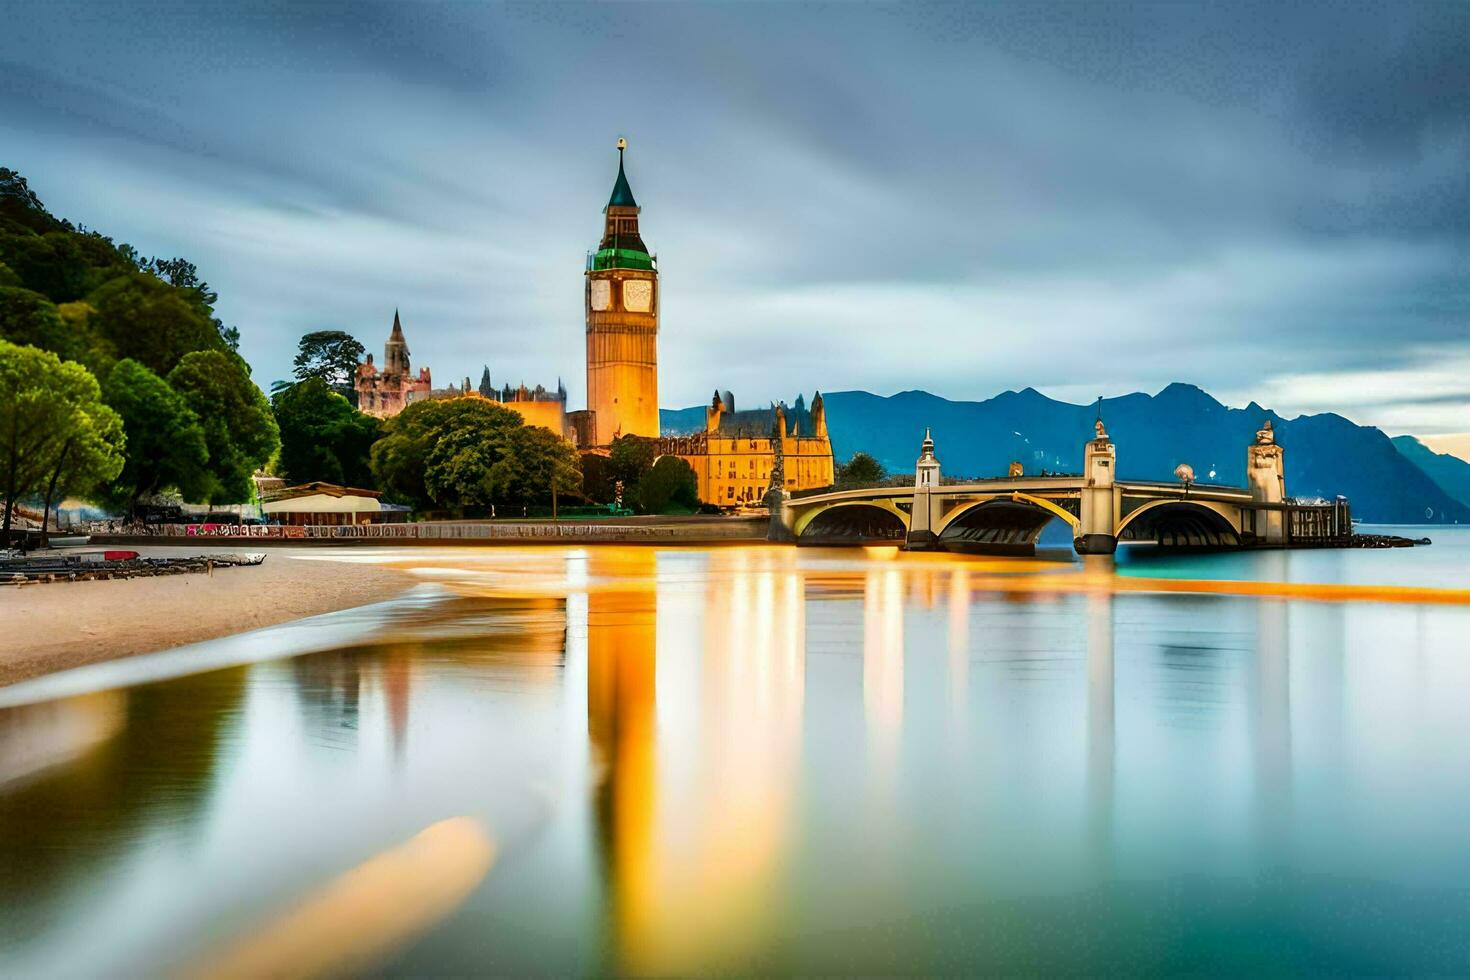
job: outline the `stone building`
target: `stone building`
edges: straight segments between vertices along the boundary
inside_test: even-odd
[[[658,446],[659,455],[675,455],[689,463],[695,472],[701,502],[723,507],[758,506],[772,483],[772,472],[777,470],[784,490],[793,491],[827,487],[834,484],[834,467],[822,396],[817,392],[808,411],[801,396],[791,408],[781,403],[767,409],[736,411],[731,393],[717,391],[706,411],[705,432],[660,438]]]
[[[541,385],[529,389],[524,383],[514,388],[507,384],[499,389],[488,385],[488,369],[478,392],[470,392],[471,396],[477,394],[518,413],[525,424],[541,426],[572,442],[573,435],[566,410],[567,392],[559,380],[556,391],[549,391]]]
[[[362,412],[380,418],[395,415],[410,403],[430,396],[433,390],[429,368],[421,368],[416,377],[410,373],[410,354],[404,335],[398,311],[395,311],[391,332],[384,349],[384,362],[381,370],[374,364],[372,354],[368,353],[366,361],[358,366],[354,384],[358,397],[358,407]]]

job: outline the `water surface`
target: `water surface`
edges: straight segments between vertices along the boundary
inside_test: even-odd
[[[71,696],[45,699],[46,686],[12,687],[0,716],[0,974],[144,975],[211,964],[279,940],[272,923],[310,919],[326,959],[384,937],[373,968],[390,974],[477,973],[1312,971],[1470,972],[1470,606],[1443,594],[1390,602],[1272,596],[1273,583],[1469,587],[1470,533],[1434,528],[1432,549],[1124,558],[1113,564],[766,547],[445,549],[349,555],[409,564],[433,589],[409,600],[259,632],[74,678]],[[1265,582],[1265,595],[1195,594],[1189,582]],[[188,673],[208,656],[233,665]]]

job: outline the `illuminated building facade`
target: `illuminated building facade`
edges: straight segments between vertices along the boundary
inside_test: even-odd
[[[430,396],[433,389],[429,368],[421,368],[415,377],[410,372],[410,354],[403,331],[398,311],[395,311],[390,337],[385,344],[382,370],[374,365],[372,354],[368,353],[366,361],[358,366],[354,382],[360,411],[380,418],[395,415],[410,403]]]
[[[573,436],[566,410],[567,392],[559,382],[556,391],[549,391],[540,385],[530,389],[523,383],[517,387],[506,385],[500,389],[489,388],[488,393],[483,385],[478,394],[517,413],[526,425],[541,426],[570,441]],[[470,395],[477,394],[471,390]]]
[[[659,453],[678,456],[694,468],[701,502],[723,507],[758,506],[772,484],[771,475],[780,458],[784,488],[789,491],[828,487],[834,484],[834,467],[822,396],[817,392],[808,411],[801,395],[791,408],[782,403],[767,409],[736,412],[731,392],[716,392],[706,411],[705,432],[659,439]]]
[[[658,277],[655,259],[640,237],[638,208],[624,170],[623,159],[626,141],[619,139],[619,171],[605,211],[604,233],[597,250],[588,256],[585,279],[587,409],[591,416],[583,423],[590,445],[605,446],[618,436],[659,436],[657,357],[658,308]]]

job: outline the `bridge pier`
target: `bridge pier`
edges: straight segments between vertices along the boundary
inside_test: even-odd
[[[1285,502],[1284,471],[1284,450],[1275,440],[1272,422],[1267,418],[1262,429],[1257,432],[1255,444],[1249,445],[1246,470],[1248,487],[1254,504],[1280,505]],[[1286,543],[1285,512],[1277,505],[1274,509],[1253,509],[1250,513],[1252,530],[1256,544],[1279,546]]]
[[[794,543],[797,539],[794,528],[796,516],[789,505],[790,492],[781,488],[771,487],[765,495],[764,502],[768,508],[769,518],[767,540],[772,542],[787,543]]]
[[[1117,506],[1115,487],[1116,449],[1100,418],[1095,424],[1096,436],[1087,443],[1084,455],[1084,481],[1080,496],[1080,520],[1074,539],[1074,549],[1078,554],[1109,555],[1116,551],[1117,539],[1115,533]]]
[[[934,453],[934,445],[930,431],[926,428],[926,433],[916,465],[916,473],[906,545],[906,550],[930,550],[937,547],[938,539],[933,530],[940,516],[935,510],[939,502],[933,499],[933,492],[940,484],[940,464]]]

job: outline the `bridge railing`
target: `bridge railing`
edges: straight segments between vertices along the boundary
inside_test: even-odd
[[[1283,505],[1285,513],[1285,533],[1288,544],[1292,542],[1330,541],[1348,537],[1352,532],[1350,507],[1346,499],[1333,502],[1319,503],[1305,503],[1289,502]]]

